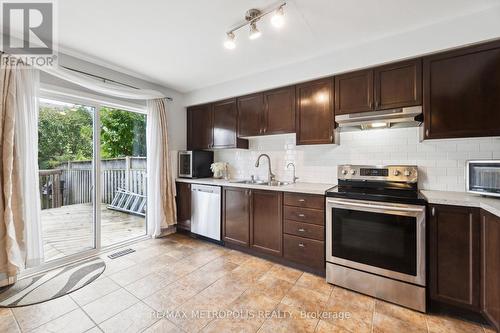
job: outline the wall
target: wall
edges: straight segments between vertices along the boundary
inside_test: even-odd
[[[267,162],[262,163],[258,170],[254,165],[259,154],[266,153],[270,155],[274,172],[279,180],[290,180],[292,175],[291,171],[286,169],[287,163],[294,162],[297,169],[296,173],[302,182],[316,182],[336,184],[337,176],[337,165],[346,164],[360,164],[375,165],[402,164],[419,165],[419,188],[424,189],[455,191],[465,191],[465,161],[471,159],[500,159],[500,138],[469,139],[459,140],[436,140],[419,142],[419,128],[405,128],[401,129],[386,129],[340,133],[340,145],[295,146],[295,134],[271,136],[250,139],[250,145],[248,150],[219,150],[215,152],[215,160],[229,162],[231,177],[248,179],[252,174],[261,179],[267,179]]]
[[[281,67],[190,92],[185,95],[185,105],[192,105],[199,104],[300,82],[385,63],[415,57],[482,41],[500,38],[500,5],[465,16],[443,21],[433,25],[421,27],[411,31],[404,31],[399,34],[385,37],[352,47],[341,49],[297,63],[285,65]]]

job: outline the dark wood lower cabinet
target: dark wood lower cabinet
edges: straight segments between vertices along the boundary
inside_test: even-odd
[[[323,269],[325,265],[325,261],[324,257],[325,255],[324,242],[286,234],[284,236],[284,248],[285,258],[317,269]]]
[[[324,197],[320,195],[313,196],[309,195],[284,193],[279,191],[246,189],[227,187],[223,187],[223,238],[226,246],[234,248],[287,265],[321,275],[325,274],[324,243],[324,209],[313,209],[308,207],[320,207],[319,203],[324,201]],[[289,208],[302,210],[310,214],[313,210],[316,214],[310,216],[310,220],[301,220],[300,210],[297,214],[295,220],[284,220],[284,210]],[[284,205],[284,196],[288,203],[298,205],[294,206]],[[321,214],[321,221],[316,217]]]
[[[251,247],[259,251],[270,254],[280,256],[282,255],[282,199],[283,195],[282,192],[270,191],[264,191],[252,190],[251,201],[251,212],[252,210],[250,228],[251,232],[250,243]]]
[[[500,331],[500,217],[494,215],[488,212],[482,211],[481,214],[481,259],[481,263],[482,311],[485,316],[498,331]]]
[[[430,295],[432,303],[431,310],[443,308],[462,317],[467,315],[470,319],[477,320],[482,316],[493,325],[496,330],[500,331],[500,217],[478,208],[441,205],[430,205],[429,234],[429,273]]]
[[[479,209],[467,207],[437,205],[430,205],[431,214],[429,226],[429,261],[430,295],[432,300],[478,312],[480,311],[480,234]]]
[[[190,221],[191,217],[191,184],[187,183],[180,182],[176,182],[176,199],[177,221],[177,228],[185,230],[190,231],[191,225]]]
[[[250,242],[250,212],[251,204],[250,199],[251,191],[247,189],[227,187],[223,188],[223,237],[224,241],[238,245],[248,247]]]

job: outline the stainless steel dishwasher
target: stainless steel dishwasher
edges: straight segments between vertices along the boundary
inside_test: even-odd
[[[191,187],[191,232],[214,240],[221,241],[221,187],[217,186],[203,185],[193,184]]]

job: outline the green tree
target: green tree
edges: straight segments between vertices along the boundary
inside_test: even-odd
[[[64,107],[49,107],[43,106],[40,108],[38,133],[39,139],[39,169],[47,169],[54,168],[67,161],[91,160],[93,155],[93,124],[92,109],[80,106],[74,108]],[[101,127],[101,158],[111,158],[129,156],[146,156],[146,115],[110,108],[102,108],[100,113]]]
[[[102,108],[100,113],[101,129],[101,156],[104,158],[111,158],[127,156],[146,156],[146,116],[142,114],[115,109],[109,108]]]
[[[61,108],[41,107],[39,115],[39,126],[38,130],[39,144],[39,153],[38,157],[40,169],[46,169],[55,167],[61,163],[70,160],[83,160],[92,158],[92,115],[90,110],[84,107],[78,107],[74,109],[67,108]]]

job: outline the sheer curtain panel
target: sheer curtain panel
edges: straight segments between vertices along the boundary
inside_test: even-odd
[[[174,192],[174,181],[172,175],[171,159],[169,155],[167,129],[167,121],[166,104],[165,99],[154,99],[147,102],[147,163],[147,196],[148,200],[147,209],[147,226],[148,234],[155,238],[161,235],[162,230],[174,225],[176,222],[176,210]]]
[[[0,286],[14,283],[17,275],[29,264],[36,264],[41,260],[43,252],[41,240],[39,210],[37,153],[38,73],[35,69],[24,66],[16,66],[6,67],[3,60],[0,70],[0,147],[2,154],[0,165]],[[2,58],[9,55],[1,54]]]

